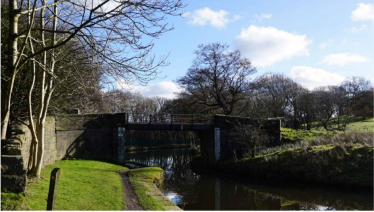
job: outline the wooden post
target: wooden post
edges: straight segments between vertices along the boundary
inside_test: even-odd
[[[47,210],[53,210],[55,203],[55,202],[57,195],[58,183],[60,171],[60,168],[54,168],[51,173],[50,182],[48,197],[47,202]]]

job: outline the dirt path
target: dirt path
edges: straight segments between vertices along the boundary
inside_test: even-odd
[[[125,196],[126,200],[127,206],[126,210],[134,211],[135,210],[143,210],[143,209],[140,205],[138,199],[130,182],[127,173],[127,172],[131,170],[124,170],[126,171],[121,171],[120,173],[124,187]]]

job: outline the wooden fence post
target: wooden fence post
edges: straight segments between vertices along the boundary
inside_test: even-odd
[[[48,197],[47,202],[47,210],[53,210],[55,203],[55,202],[57,195],[58,183],[60,171],[60,168],[54,168],[51,173],[49,189]]]

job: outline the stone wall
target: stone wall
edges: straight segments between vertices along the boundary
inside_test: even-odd
[[[91,159],[108,161],[112,161],[112,129],[108,128],[104,128],[102,129],[95,129],[75,130],[61,131],[57,131],[57,159],[61,159],[65,157],[72,157],[82,159]]]
[[[26,171],[24,168],[24,162],[23,158],[21,154],[21,150],[22,146],[25,141],[25,137],[22,130],[20,126],[10,127],[10,138],[6,140],[1,141],[2,153],[1,158],[1,190],[6,191],[19,193],[23,193],[25,191],[26,183]]]
[[[117,130],[124,125],[125,114],[87,114],[85,115],[71,115],[64,117],[58,117],[56,124],[56,135],[57,139],[56,152],[56,158],[61,159],[65,157],[71,157],[83,159],[89,159],[119,162],[120,154],[125,154],[118,150],[118,146],[122,145],[117,143],[124,140],[118,139],[119,134],[123,133]]]
[[[1,183],[2,191],[9,191],[13,192],[22,193],[25,191],[26,181],[26,177],[27,169],[29,158],[29,153],[32,139],[30,130],[27,126],[23,125],[16,125],[10,127],[10,138],[6,140],[2,140],[1,147],[2,145],[1,166],[2,172],[1,179]],[[47,117],[45,125],[45,152],[43,161],[42,166],[54,163],[56,160],[56,146],[55,123],[55,117]]]
[[[57,160],[56,157],[56,142],[55,125],[55,121],[56,121],[55,117],[46,117],[45,124],[45,146],[44,150],[45,150],[43,162],[43,166],[48,165],[53,163]],[[20,125],[23,135],[19,135],[24,137],[24,142],[22,146],[21,153],[24,159],[24,167],[26,170],[28,163],[29,159],[29,155],[32,137],[31,132],[27,126],[23,125]]]

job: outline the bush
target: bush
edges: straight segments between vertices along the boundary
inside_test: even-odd
[[[263,148],[269,143],[269,139],[265,131],[262,130],[258,127],[251,125],[245,125],[237,124],[234,128],[232,132],[230,134],[231,139],[238,145],[242,153],[243,154],[239,156],[246,157],[255,157],[255,156],[259,150]]]

